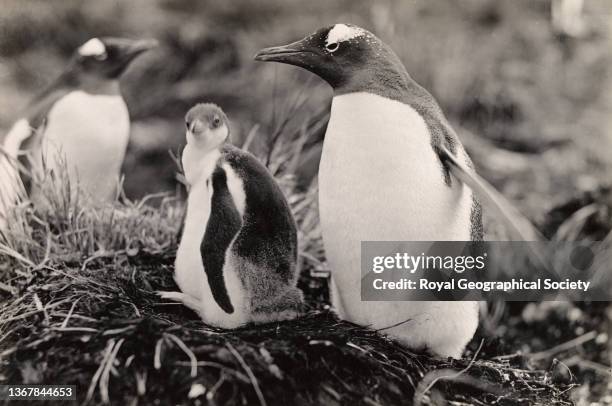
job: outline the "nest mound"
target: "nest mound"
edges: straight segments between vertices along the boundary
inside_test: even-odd
[[[2,369],[0,380],[5,384],[76,384],[78,401],[93,404],[259,404],[263,405],[358,404],[382,405],[403,404],[436,404],[441,398],[461,404],[567,404],[568,384],[553,383],[546,372],[526,369],[519,357],[497,360],[470,359],[456,360],[439,360],[409,351],[377,332],[339,320],[314,297],[326,289],[316,280],[302,278],[301,284],[311,302],[320,304],[298,320],[223,331],[206,327],[193,312],[180,305],[161,302],[155,291],[176,289],[172,276],[172,255],[122,254],[91,260],[42,265],[32,272],[12,281],[12,286],[18,288],[11,297],[4,297],[2,309],[0,354]]]

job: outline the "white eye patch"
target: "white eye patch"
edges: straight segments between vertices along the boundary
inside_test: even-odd
[[[78,50],[79,55],[84,56],[93,56],[99,59],[104,59],[106,56],[106,48],[104,44],[97,38],[92,38],[80,47]]]
[[[365,31],[358,27],[354,27],[348,26],[344,24],[336,24],[329,32],[326,41],[326,46],[329,47],[340,42],[349,40],[360,36],[365,35]]]

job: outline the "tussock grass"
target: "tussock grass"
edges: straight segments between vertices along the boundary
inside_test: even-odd
[[[35,210],[25,198],[14,209],[6,230],[2,234],[0,244],[0,252],[6,255],[7,262],[11,267],[23,265],[38,267],[53,261],[86,260],[119,252],[125,252],[133,255],[141,249],[154,253],[173,249],[176,245],[178,229],[182,220],[183,208],[176,197],[168,194],[152,195],[138,202],[133,202],[123,197],[112,204],[100,204],[90,205],[82,193],[75,193],[74,187],[67,186],[59,181],[60,177],[54,176],[47,180],[41,193],[44,197],[40,206]],[[149,204],[154,198],[159,201],[155,207]]]
[[[160,302],[154,291],[172,289],[172,255],[143,253],[133,256],[119,254],[114,257],[92,259],[84,269],[81,263],[46,265],[33,270],[30,281],[2,307],[0,355],[2,359],[3,381],[14,383],[69,383],[77,385],[80,400],[96,404],[111,401],[115,403],[167,404],[188,403],[189,396],[204,391],[201,400],[217,404],[344,404],[351,402],[374,404],[402,404],[411,399],[420,381],[433,382],[427,375],[434,370],[442,370],[444,378],[427,391],[458,401],[486,404],[500,396],[500,387],[513,386],[507,404],[521,404],[518,399],[528,399],[537,404],[561,404],[563,387],[547,380],[545,371],[531,371],[520,366],[520,357],[501,361],[440,361],[407,350],[373,331],[339,321],[328,311],[312,311],[302,319],[256,327],[246,327],[232,332],[216,330],[203,325],[196,316],[182,306]],[[469,367],[465,374],[472,380],[453,378],[457,371]],[[472,385],[476,378],[480,385]]]

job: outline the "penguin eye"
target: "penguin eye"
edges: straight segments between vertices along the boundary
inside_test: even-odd
[[[185,125],[187,130],[191,129],[190,128],[190,123],[187,121],[185,121]]]
[[[338,50],[339,48],[339,42],[336,42],[332,43],[326,44],[325,48],[331,53],[332,53]]]
[[[220,126],[221,122],[220,118],[216,116],[213,119],[212,124],[213,128],[218,128]]]

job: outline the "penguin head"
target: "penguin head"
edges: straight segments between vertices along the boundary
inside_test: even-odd
[[[206,151],[209,151],[218,148],[228,139],[230,131],[228,118],[220,107],[211,103],[200,103],[191,108],[185,116],[186,134],[188,144],[192,144]]]
[[[157,40],[133,40],[121,38],[103,37],[101,38],[92,38],[79,47],[75,52],[71,68],[78,73],[94,75],[106,79],[117,79],[126,69],[135,58],[142,53],[158,45]]]
[[[387,45],[367,30],[350,24],[336,24],[318,30],[305,38],[287,45],[267,48],[260,50],[255,56],[255,60],[280,62],[301,67],[319,76],[336,89],[348,86],[356,82],[369,80],[373,73],[380,72],[402,70],[403,66],[397,57]]]

